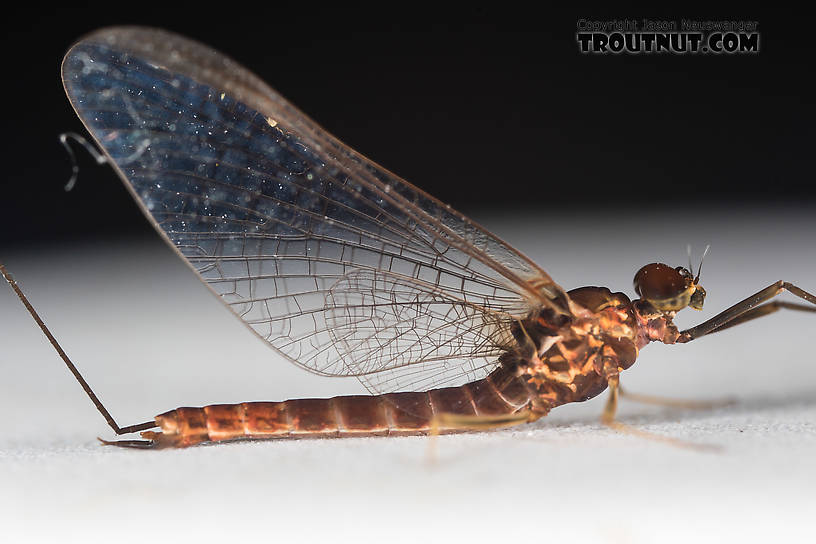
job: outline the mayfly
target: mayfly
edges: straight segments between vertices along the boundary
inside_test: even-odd
[[[220,299],[259,337],[292,363],[321,376],[356,376],[372,395],[177,408],[140,425],[118,426],[55,340],[4,268],[2,272],[117,435],[140,431],[143,439],[105,443],[138,447],[183,447],[210,441],[308,436],[399,435],[486,429],[535,421],[559,405],[591,399],[609,387],[610,394],[602,420],[614,428],[621,373],[635,362],[640,349],[651,342],[684,343],[784,308],[814,310],[810,305],[766,301],[786,290],[814,305],[815,296],[785,281],[776,282],[697,326],[681,331],[672,323],[676,313],[686,307],[702,309],[705,296],[698,271],[656,263],[645,265],[634,277],[636,300],[602,287],[584,287],[565,292],[540,267],[471,220],[342,144],[246,69],[211,48],[168,32],[149,28],[124,27],[99,30],[76,43],[63,58],[62,79],[71,104],[152,225]]]

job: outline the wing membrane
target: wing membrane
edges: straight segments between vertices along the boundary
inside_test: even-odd
[[[491,307],[496,302],[486,299],[479,303],[452,297],[450,291],[415,279],[378,270],[361,270],[349,274],[333,285],[325,304],[325,313],[333,344],[341,355],[338,364],[350,366],[370,391],[423,390],[433,386],[453,385],[462,378],[471,381],[484,377],[495,365],[498,356],[511,346],[510,327],[513,317]]]
[[[219,296],[258,335],[296,364],[322,375],[356,375],[372,390],[384,392],[400,388],[464,381],[483,374],[493,363],[505,340],[508,318],[525,315],[532,305],[550,305],[565,311],[562,291],[540,268],[471,221],[340,143],[244,68],[200,44],[156,29],[116,28],[100,31],[75,44],[63,61],[63,81],[72,105],[157,228]],[[373,312],[359,322],[355,310]]]

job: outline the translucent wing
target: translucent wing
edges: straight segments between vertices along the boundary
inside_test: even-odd
[[[510,347],[513,339],[510,334],[511,316],[499,310],[490,310],[497,302],[488,300],[477,303],[454,299],[450,293],[434,284],[385,271],[360,269],[347,275],[331,287],[325,306],[324,316],[332,339],[331,348],[343,354],[342,362],[351,362],[353,371],[372,391],[421,390],[483,378],[495,366],[499,355]]]
[[[543,304],[567,313],[564,292],[535,264],[460,214],[343,145],[247,70],[203,45],[157,29],[127,27],[101,30],[81,40],[65,55],[62,78],[71,103],[156,227],[232,310],[261,337],[293,362],[315,373],[332,376],[358,376],[373,392],[459,383],[486,375],[509,342],[509,322]]]

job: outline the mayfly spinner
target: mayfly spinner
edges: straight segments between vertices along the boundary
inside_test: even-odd
[[[141,430],[144,440],[123,440],[112,444],[139,447],[184,447],[208,441],[307,436],[398,435],[485,429],[535,421],[559,405],[587,400],[611,388],[603,420],[613,427],[621,375],[649,342],[684,343],[787,307],[812,310],[811,306],[767,301],[785,290],[815,305],[815,296],[785,281],[776,282],[697,326],[680,332],[672,321],[684,307],[701,308],[706,294],[692,270],[656,263],[643,266],[635,276],[636,301],[601,286],[564,290],[533,262],[461,214],[342,144],[241,65],[206,46],[159,29],[127,27],[102,29],[77,42],[65,56],[61,75],[71,104],[152,225],[196,273],[255,334],[296,365],[322,376],[356,376],[372,395],[219,405],[171,410],[144,424],[119,427],[63,352],[5,269],[3,273],[117,435]]]

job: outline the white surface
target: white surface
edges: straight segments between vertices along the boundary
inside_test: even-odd
[[[816,476],[816,315],[786,311],[684,346],[649,346],[621,380],[631,391],[696,399],[738,398],[736,406],[705,412],[681,411],[624,403],[620,419],[647,431],[722,448],[717,453],[688,450],[608,431],[596,422],[605,398],[563,407],[535,424],[512,430],[439,438],[437,464],[427,463],[428,438],[395,438],[283,441],[206,446],[177,451],[132,451],[100,447],[93,437],[113,435],[9,290],[0,285],[0,414],[0,532],[17,540],[108,541],[232,540],[237,536],[266,541],[389,541],[494,540],[505,535],[536,542],[750,542],[800,540],[812,534]],[[141,422],[176,406],[361,392],[357,382],[316,378],[284,362],[242,327],[158,240],[38,250],[1,256],[120,425]],[[709,293],[705,312],[684,311],[678,323],[692,326],[779,278],[816,291],[814,209],[653,215],[618,210],[608,216],[478,216],[477,220],[538,261],[565,288],[595,284],[631,293],[631,277],[641,265],[655,260],[685,265],[684,244],[712,245],[701,282]]]

